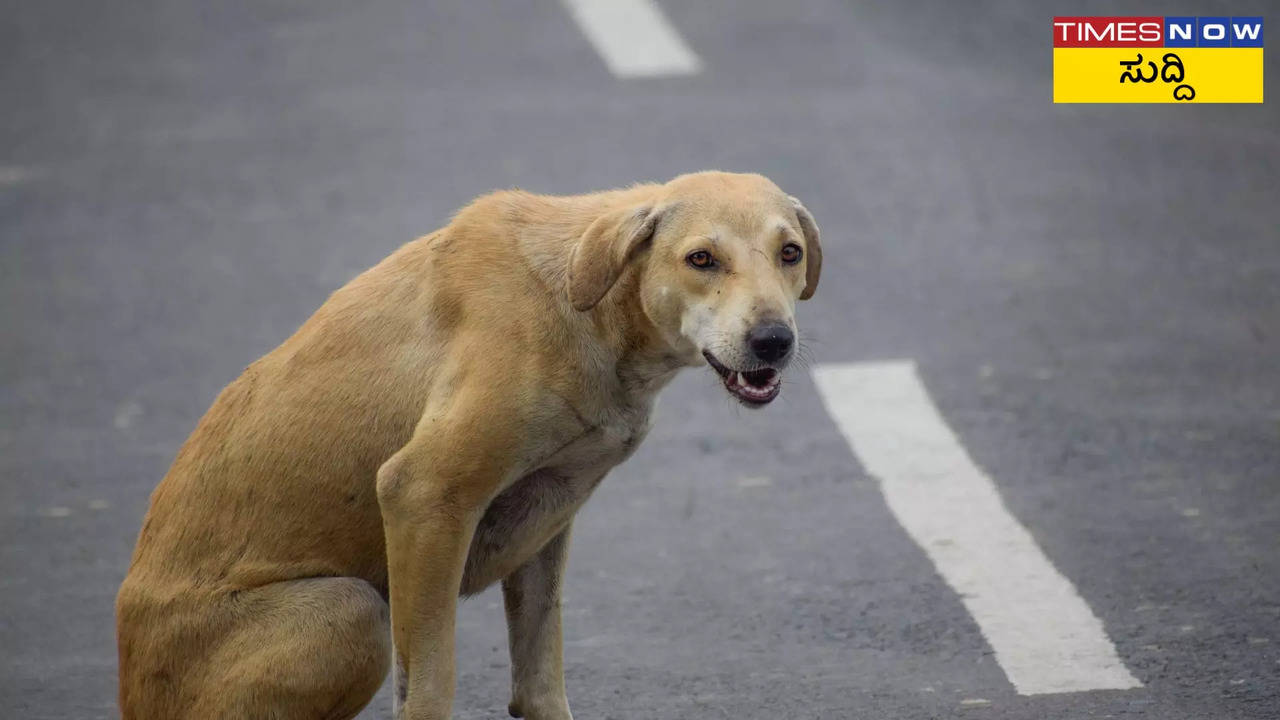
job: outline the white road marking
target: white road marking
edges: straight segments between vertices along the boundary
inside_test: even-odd
[[[945,581],[956,591],[982,631],[1004,672],[1021,695],[1141,687],[1141,683],[1125,668],[1100,622],[1069,581],[1054,568],[1028,530],[1009,513],[990,478],[973,462],[932,401],[911,360],[876,363],[821,365],[813,369],[817,385],[828,411],[867,470],[877,478],[888,505],[900,523],[928,555]]]
[[[702,68],[698,56],[690,49],[653,0],[563,0],[570,13],[614,74],[621,78],[650,77],[696,74]]]

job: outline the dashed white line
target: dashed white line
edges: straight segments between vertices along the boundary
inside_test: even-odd
[[[1009,513],[990,478],[976,466],[935,406],[911,361],[819,366],[813,372],[825,406],[865,468],[876,477],[892,513],[930,558],[945,581],[955,590],[983,633],[1004,672],[1019,693],[1025,695],[1141,687],[1141,683],[1125,668],[1101,623],[1068,580],[1056,570],[1027,529]]]
[[[613,74],[621,78],[651,77],[696,74],[702,68],[699,58],[688,46],[657,5],[651,0],[563,0],[570,13],[601,56]]]

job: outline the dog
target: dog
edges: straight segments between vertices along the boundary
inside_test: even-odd
[[[457,599],[501,582],[509,633],[512,674],[511,715],[532,720],[570,720],[562,673],[560,592],[573,516],[610,469],[631,455],[646,434],[657,394],[682,367],[707,365],[740,403],[759,408],[779,395],[781,373],[796,352],[795,302],[814,295],[823,261],[818,228],[806,207],[761,175],[701,172],[658,183],[565,198],[505,190],[478,198],[438,231],[409,243],[335,293],[283,344],[252,364],[216,398],[155,490],[116,606],[120,704],[124,720],[183,718],[352,718],[367,704],[393,667],[396,717],[417,720],[449,718],[454,690],[454,628]]]

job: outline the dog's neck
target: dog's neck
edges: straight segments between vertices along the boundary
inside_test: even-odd
[[[568,267],[573,248],[594,218],[611,207],[632,202],[631,195],[644,189],[635,188],[614,194],[621,197],[600,198],[597,204],[570,214],[562,223],[535,222],[525,225],[517,241],[526,262],[545,289],[557,298],[556,305],[565,322],[578,330],[572,334],[585,344],[592,366],[584,369],[600,382],[614,384],[614,391],[620,390],[632,401],[647,404],[674,376],[679,369],[690,364],[667,341],[645,312],[640,297],[640,273],[638,264],[630,265],[596,306],[586,311],[575,310],[570,304],[568,290]]]
[[[587,364],[582,368],[585,381],[594,384],[616,401],[648,406],[652,399],[674,376],[683,363],[670,351],[643,309],[638,292],[638,273],[628,271],[595,307],[585,311],[575,310],[568,301],[567,289],[560,289],[564,301],[556,303],[565,323],[574,329],[571,335],[581,344],[582,356]]]
[[[640,297],[639,286],[640,271],[634,266],[627,270],[601,302],[589,312],[594,313],[593,325],[597,331],[597,338],[614,349],[614,371],[625,388],[636,393],[654,395],[672,380],[677,371],[688,364],[667,341],[645,311]]]

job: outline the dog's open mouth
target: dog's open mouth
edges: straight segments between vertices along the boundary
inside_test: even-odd
[[[703,354],[709,365],[717,372],[728,391],[746,405],[753,406],[762,406],[772,401],[780,392],[780,373],[775,369],[767,367],[749,371],[734,371],[717,360],[710,352],[704,351]]]

